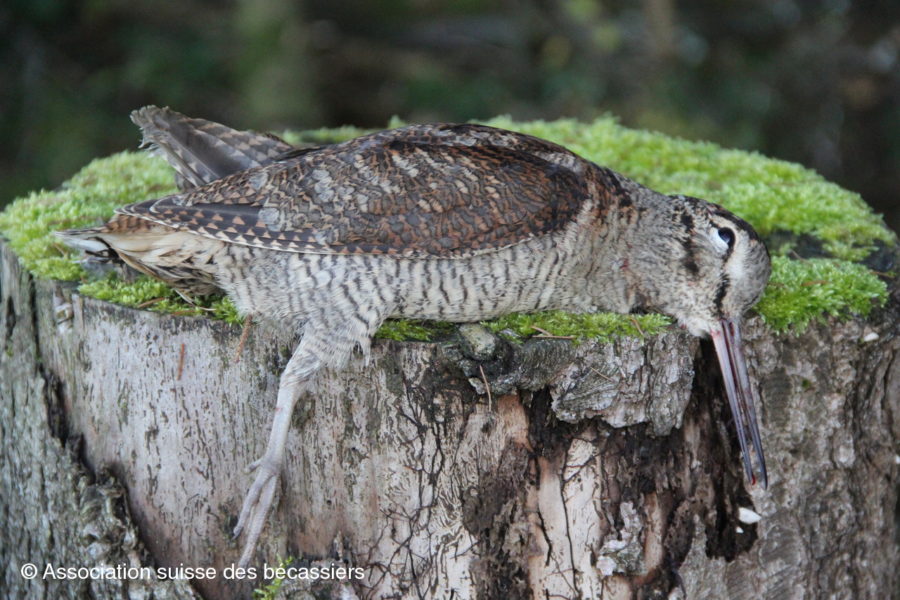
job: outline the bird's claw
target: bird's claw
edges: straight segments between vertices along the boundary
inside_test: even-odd
[[[256,470],[256,477],[245,497],[238,521],[233,531],[233,539],[237,538],[246,530],[247,534],[238,565],[246,568],[254,552],[260,535],[265,525],[267,516],[270,511],[280,475],[281,468],[279,462],[263,458],[249,465],[248,471]]]

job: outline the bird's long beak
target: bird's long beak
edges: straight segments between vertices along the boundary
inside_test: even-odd
[[[767,487],[767,471],[756,416],[754,402],[744,356],[742,350],[739,322],[735,319],[726,318],[721,320],[718,327],[713,327],[710,333],[715,346],[737,432],[746,474],[751,484],[756,484],[756,478],[748,446],[748,437],[751,439],[758,463],[760,480],[763,488]]]

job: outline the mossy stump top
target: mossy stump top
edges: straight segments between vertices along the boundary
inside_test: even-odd
[[[687,141],[652,132],[627,129],[608,116],[586,124],[573,120],[518,122],[500,116],[486,124],[519,131],[560,143],[586,158],[613,169],[659,192],[697,196],[721,205],[750,222],[766,241],[773,256],[773,274],[768,288],[756,311],[773,330],[801,332],[814,320],[830,316],[864,315],[886,300],[885,270],[894,271],[896,236],[857,194],[843,189],[802,166],[753,153],[722,148],[713,143]],[[80,294],[133,307],[179,314],[204,315],[236,323],[240,318],[227,298],[207,298],[198,306],[190,306],[164,284],[143,277],[128,283],[111,276],[93,279],[78,265],[76,256],[52,237],[52,231],[96,224],[108,219],[116,207],[175,192],[173,173],[163,160],[145,152],[128,151],[93,161],[56,190],[36,192],[16,200],[0,214],[0,232],[36,277],[78,281]],[[672,324],[662,315],[570,314],[553,312],[534,315],[512,315],[484,324],[490,329],[515,339],[537,334],[571,337],[577,340],[652,335]],[[376,336],[397,340],[428,340],[438,338],[451,329],[447,324],[389,320]],[[324,143],[341,141],[366,132],[352,127],[285,133],[289,141]]]

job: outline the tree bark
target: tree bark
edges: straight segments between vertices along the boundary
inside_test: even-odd
[[[375,341],[369,365],[358,357],[344,370],[319,375],[296,410],[278,504],[263,534],[255,578],[227,572],[240,550],[229,536],[251,477],[243,469],[264,452],[280,372],[297,338],[283,331],[255,325],[236,360],[242,330],[220,322],[128,309],[77,295],[70,284],[31,280],[5,245],[2,249],[0,471],[3,487],[0,556],[9,597],[110,598],[247,598],[279,556],[294,556],[293,566],[361,568],[343,580],[287,581],[281,595],[358,598],[883,598],[897,595],[898,435],[900,428],[900,294],[895,285],[888,305],[867,320],[829,321],[798,335],[775,336],[755,317],[746,325],[745,349],[761,402],[761,425],[771,476],[768,490],[746,484],[712,348],[677,330],[650,338],[575,345],[567,340],[535,338],[518,347],[495,338],[474,344],[471,328],[444,344]],[[45,564],[68,567],[108,565],[214,568],[215,578],[185,582],[152,578],[64,581],[42,578]],[[30,561],[42,571],[34,581],[22,578],[19,568]]]

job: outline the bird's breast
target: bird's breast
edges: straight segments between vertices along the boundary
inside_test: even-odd
[[[314,319],[335,307],[360,306],[362,310],[369,306],[385,311],[385,316],[463,322],[487,319],[510,313],[552,309],[589,310],[595,305],[587,295],[583,276],[586,268],[579,267],[583,261],[577,250],[559,244],[548,236],[494,252],[461,259],[436,258],[416,259],[378,255],[302,254],[231,245],[219,259],[221,285],[244,312],[300,321]]]

